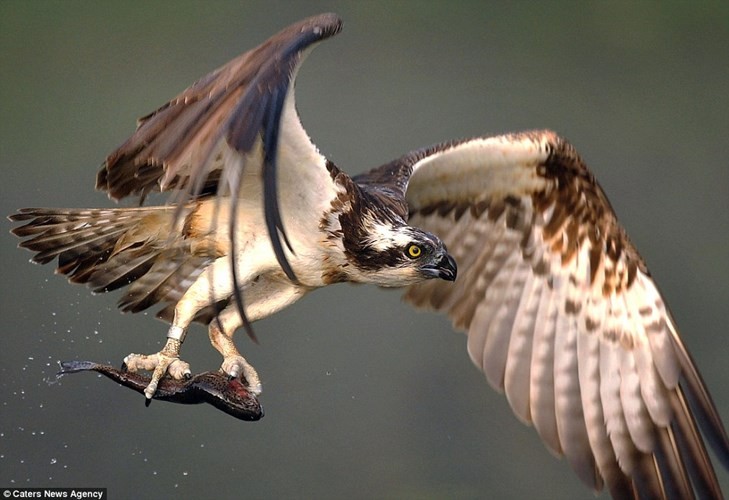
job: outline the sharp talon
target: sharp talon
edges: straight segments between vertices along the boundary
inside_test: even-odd
[[[223,363],[220,369],[229,376],[229,380],[235,379],[239,379],[247,386],[249,391],[257,395],[261,393],[261,385],[259,377],[254,368],[241,356],[238,354],[224,357]]]
[[[189,380],[193,377],[192,376],[191,372],[185,372],[183,375],[183,376],[185,380]]]
[[[127,372],[128,370],[127,364],[124,360],[121,365],[120,371],[121,370],[123,372]]]
[[[149,407],[151,403],[151,399],[149,399],[145,398],[145,407]]]

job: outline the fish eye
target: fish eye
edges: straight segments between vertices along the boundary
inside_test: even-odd
[[[422,253],[422,249],[419,245],[415,244],[410,244],[407,248],[407,256],[411,258],[418,258]]]

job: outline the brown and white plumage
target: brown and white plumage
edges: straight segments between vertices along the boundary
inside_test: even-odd
[[[295,109],[293,82],[299,65],[314,43],[338,32],[341,25],[336,15],[322,15],[299,22],[205,77],[140,122],[136,132],[105,160],[96,185],[115,199],[158,191],[170,192],[176,206],[86,210],[27,209],[13,217],[27,223],[14,231],[42,264],[59,257],[59,271],[102,292],[128,285],[120,307],[133,312],[163,302],[162,317],[182,329],[194,318],[210,324],[210,338],[227,360],[230,339],[236,327],[276,312],[314,288],[341,281],[368,282],[386,286],[409,286],[404,297],[415,305],[447,312],[456,327],[467,331],[469,356],[495,388],[504,392],[517,417],[534,426],[550,451],[564,456],[582,480],[597,491],[605,485],[615,497],[690,497],[693,491],[712,497],[722,496],[703,440],[710,442],[723,464],[729,468],[729,442],[707,391],[642,260],[626,236],[602,190],[570,144],[551,132],[539,131],[450,142],[416,151],[352,179],[320,154],[306,135]],[[419,267],[404,255],[414,240],[431,260]],[[460,266],[455,284],[455,267],[444,246]]]
[[[605,484],[614,496],[688,497],[694,488],[704,496],[722,496],[700,433],[704,433],[725,466],[729,466],[729,441],[706,388],[677,333],[676,327],[645,265],[618,222],[601,188],[571,145],[550,131],[537,131],[447,143],[413,152],[358,179],[386,179],[407,198],[411,224],[431,231],[441,237],[459,264],[460,278],[453,284],[431,281],[411,286],[404,297],[411,303],[448,313],[455,327],[467,331],[469,356],[495,389],[504,392],[514,412],[525,423],[533,424],[546,446],[556,455],[564,455],[582,480],[598,491]]]
[[[169,192],[174,205],[141,209],[89,210],[25,209],[10,218],[27,223],[13,231],[18,236],[32,238],[21,245],[39,253],[35,261],[46,262],[58,255],[59,273],[103,291],[130,285],[120,304],[124,310],[140,311],[159,302],[166,303],[159,316],[171,323],[164,348],[153,355],[130,354],[123,362],[131,370],[155,370],[145,394],[150,401],[160,378],[167,374],[177,377],[191,376],[190,367],[178,358],[189,324],[196,319],[208,323],[210,341],[223,357],[222,370],[235,377],[243,372],[254,392],[261,392],[257,374],[239,353],[231,338],[241,325],[254,337],[250,323],[279,311],[315,288],[344,281],[400,286],[431,278],[455,279],[455,264],[438,239],[406,224],[401,213],[383,209],[383,198],[376,192],[360,186],[318,152],[300,123],[294,100],[294,78],[308,51],[318,42],[339,32],[342,20],[330,13],[302,20],[206,76],[159,109],[141,119],[133,135],[108,156],[97,176],[97,186],[114,199],[137,195],[142,202],[150,191]],[[417,248],[417,255],[407,255],[408,248]],[[116,228],[110,235],[106,225]]]

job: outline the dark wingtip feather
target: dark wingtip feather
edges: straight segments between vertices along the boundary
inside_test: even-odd
[[[729,440],[720,418],[711,397],[705,388],[702,380],[699,385],[694,377],[683,377],[682,381],[686,382],[686,386],[685,395],[689,406],[695,417],[699,427],[722,465],[729,471]]]
[[[657,445],[655,453],[656,460],[663,482],[667,497],[672,498],[691,499],[695,498],[694,493],[691,487],[689,476],[679,450],[672,428],[661,428],[657,430]]]
[[[671,401],[674,417],[672,428],[680,454],[683,458],[685,465],[695,489],[701,498],[722,498],[721,489],[700,433],[687,402],[682,388],[678,387],[672,394]]]
[[[681,341],[674,335],[674,345],[677,351],[682,370],[681,379],[681,386],[687,402],[702,432],[723,466],[729,471],[729,438],[707,387],[690,354]]]
[[[231,269],[233,281],[233,298],[244,328],[248,336],[254,343],[258,344],[258,339],[246,315],[242,293],[242,286],[238,278],[236,257],[237,255],[237,242],[234,236],[238,212],[236,208],[237,198],[234,198],[234,202],[231,206],[230,225],[229,225],[231,248],[230,256],[231,262]],[[242,176],[238,176],[235,188],[239,191]],[[219,321],[216,315],[215,321]]]
[[[273,102],[269,110],[269,116],[265,125],[264,143],[264,167],[263,171],[264,183],[264,190],[265,220],[276,258],[287,277],[294,283],[299,282],[287,258],[283,247],[282,240],[293,254],[292,248],[285,231],[279,208],[276,171],[277,148],[280,125],[280,121],[286,90],[281,88],[272,98]]]

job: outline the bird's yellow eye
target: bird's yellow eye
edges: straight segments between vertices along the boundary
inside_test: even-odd
[[[411,258],[416,258],[420,256],[422,252],[422,250],[420,246],[413,244],[412,244],[408,246],[407,251],[407,255]]]

